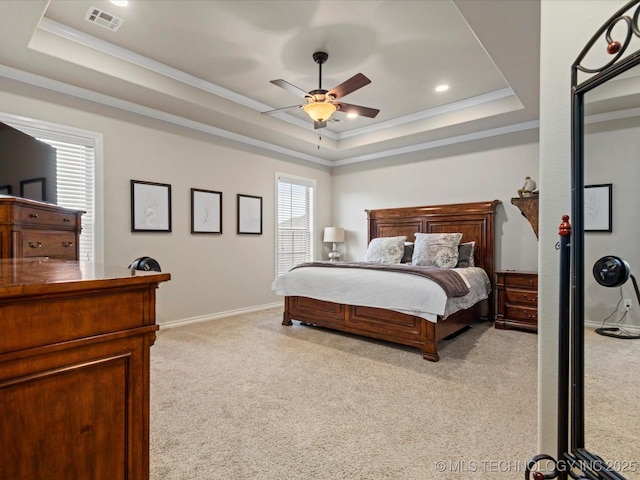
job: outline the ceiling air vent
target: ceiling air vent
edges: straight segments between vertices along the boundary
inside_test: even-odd
[[[124,21],[124,19],[118,17],[98,8],[91,6],[85,16],[85,20],[113,31],[117,31]]]

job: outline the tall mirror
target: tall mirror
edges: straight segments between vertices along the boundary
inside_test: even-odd
[[[640,276],[640,251],[637,240],[640,234],[637,209],[640,204],[640,59],[639,0],[634,0],[623,7],[597,32],[578,58],[573,68],[573,142],[571,263],[573,284],[570,306],[570,368],[569,423],[566,460],[578,462],[569,470],[571,478],[640,479],[640,443],[637,439],[640,423],[640,390],[636,384],[637,369],[640,365],[640,296],[634,275]]]
[[[636,209],[640,204],[640,67],[635,66],[584,94],[584,286],[584,447],[609,461],[618,462],[616,469],[628,479],[640,479],[640,443],[636,440],[640,427],[640,390],[636,382],[640,366],[640,303],[634,283],[636,277],[640,279],[640,249],[637,241],[640,237],[640,224],[637,220]]]

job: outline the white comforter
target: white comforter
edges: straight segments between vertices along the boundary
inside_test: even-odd
[[[447,316],[457,311],[470,307],[476,303],[487,298],[491,288],[489,278],[484,270],[476,267],[455,269],[464,279],[471,292],[463,297],[452,298],[448,300],[442,288],[430,279],[408,273],[349,268],[305,267],[292,270],[276,279],[271,287],[276,294],[286,296],[302,296],[336,303],[383,308],[421,317],[433,322],[437,322],[438,316]]]

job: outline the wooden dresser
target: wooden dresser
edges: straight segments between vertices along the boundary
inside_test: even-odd
[[[79,236],[81,232],[81,216],[84,212],[65,208],[54,205],[16,197],[0,195],[0,258],[46,257],[73,260],[77,260],[79,256]]]
[[[520,329],[537,333],[538,273],[530,272],[508,271],[497,271],[496,276],[496,284],[495,327],[501,329]]]
[[[112,268],[91,263],[32,258],[0,260],[0,426],[0,479],[43,480],[89,479],[94,480],[147,480],[149,476],[149,404],[150,348],[155,339],[155,293],[159,283],[171,279],[167,273],[134,271],[119,267]]]

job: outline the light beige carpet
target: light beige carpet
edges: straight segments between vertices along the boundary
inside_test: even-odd
[[[585,447],[600,456],[628,480],[640,480],[640,442],[638,438],[640,430],[640,389],[638,385],[640,378],[640,339],[628,340],[617,339],[596,334],[592,329],[586,329],[585,334]]]
[[[152,351],[151,394],[151,476],[152,480],[275,479],[281,480],[386,479],[401,480],[444,479],[521,479],[527,460],[537,452],[536,375],[537,336],[526,332],[497,330],[489,323],[479,324],[455,338],[441,343],[439,363],[426,362],[418,350],[299,325],[281,326],[281,309],[268,311],[161,330]]]

